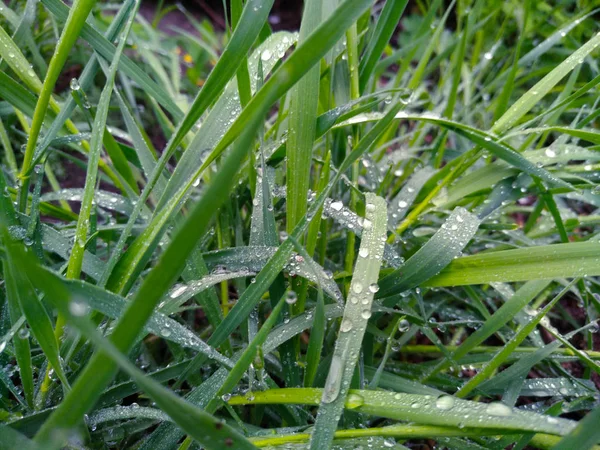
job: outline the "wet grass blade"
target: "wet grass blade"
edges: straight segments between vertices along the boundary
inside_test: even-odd
[[[380,289],[376,297],[382,298],[398,294],[421,284],[437,274],[460,254],[475,234],[479,226],[480,220],[474,215],[462,208],[456,208],[442,226],[430,240],[401,267],[383,278],[379,283]]]
[[[566,435],[575,428],[576,422],[512,408],[500,403],[481,403],[459,399],[446,395],[436,398],[429,395],[407,394],[378,390],[350,390],[344,405],[346,409],[361,413],[422,424],[457,427],[539,432],[554,435]],[[318,405],[323,394],[322,389],[292,388],[288,389],[278,389],[255,393],[252,401],[242,396],[234,397],[229,401],[231,405],[250,404],[274,404],[278,403]]]
[[[310,449],[329,448],[331,444],[344,405],[359,356],[363,338],[371,312],[371,305],[374,295],[379,288],[377,284],[383,251],[383,244],[386,238],[387,228],[387,206],[385,200],[373,194],[366,194],[366,213],[365,222],[370,224],[362,234],[361,243],[340,328],[323,393],[310,445]]]

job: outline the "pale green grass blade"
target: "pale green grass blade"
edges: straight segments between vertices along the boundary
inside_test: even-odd
[[[504,133],[512,127],[558,83],[563,78],[578,65],[582,63],[584,58],[597,48],[600,43],[600,34],[595,34],[592,38],[567,58],[521,97],[496,121],[490,131],[496,133]]]
[[[310,444],[310,449],[326,448],[330,446],[343,409],[359,355],[363,338],[371,312],[371,304],[378,289],[377,281],[383,253],[383,243],[386,239],[387,225],[387,206],[384,199],[369,193],[366,197],[366,220],[370,224],[363,234],[346,305],[330,367]]]
[[[380,289],[376,297],[381,298],[398,294],[421,284],[437,274],[460,254],[475,234],[479,226],[480,220],[474,215],[462,208],[456,208],[432,238],[400,268],[383,278],[379,283]]]
[[[545,279],[596,276],[600,275],[600,262],[597,256],[600,249],[600,242],[578,242],[571,243],[529,247],[520,249],[489,252],[459,258],[452,262],[438,275],[427,281],[425,285],[433,287],[438,286],[452,286],[498,282],[507,282]]]

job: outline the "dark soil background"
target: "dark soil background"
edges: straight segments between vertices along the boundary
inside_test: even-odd
[[[298,30],[300,25],[303,2],[300,0],[275,0],[269,19],[269,23],[274,31],[281,30]],[[199,18],[204,18],[210,20],[217,29],[224,30],[225,26],[223,0],[186,0],[181,2],[167,1],[163,5],[179,4]],[[173,25],[192,31],[192,28],[185,16],[181,11],[175,10],[166,15],[166,17],[161,21],[160,28],[166,32],[170,32],[170,27]],[[141,12],[145,18],[152,20],[159,2],[155,0],[146,0],[141,7]]]

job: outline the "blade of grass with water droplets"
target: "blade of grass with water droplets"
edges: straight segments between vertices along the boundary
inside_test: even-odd
[[[105,85],[101,94],[92,129],[91,147],[89,152],[85,185],[76,228],[74,245],[68,263],[67,278],[79,278],[83,260],[85,245],[88,234],[90,215],[92,211],[96,187],[98,164],[100,157],[112,93],[119,62],[128,36],[134,21],[135,15],[141,2],[136,1],[131,12],[123,33],[120,38],[115,57],[111,64]],[[59,316],[56,327],[57,337],[62,335],[62,324]]]
[[[480,429],[490,429],[537,432],[555,435],[565,435],[575,428],[576,422],[567,419],[557,418],[509,407],[499,403],[482,403],[464,400],[445,395],[437,398],[427,395],[397,393],[380,390],[350,390],[344,407],[353,411],[398,420],[402,420],[422,424]],[[322,396],[322,389],[308,388],[285,388],[254,393],[254,398],[250,400],[242,396],[232,397],[229,402],[233,405],[252,404],[301,404],[318,405]]]
[[[442,226],[426,244],[420,249],[401,267],[382,279],[379,284],[381,288],[377,295],[378,298],[388,297],[405,291],[422,284],[437,274],[460,254],[475,234],[481,221],[474,215],[463,208],[457,207],[447,219]]]
[[[385,200],[371,193],[366,193],[366,219],[373,225],[363,232],[359,251],[339,333],[330,367],[310,444],[311,449],[326,448],[330,446],[342,411],[358,359],[365,330],[371,314],[371,304],[378,289],[377,284],[387,229],[387,206]]]

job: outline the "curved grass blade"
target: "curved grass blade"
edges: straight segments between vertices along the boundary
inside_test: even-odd
[[[475,234],[480,224],[480,219],[463,208],[457,207],[431,239],[420,249],[401,267],[385,277],[379,283],[380,289],[377,294],[378,298],[388,297],[405,291],[422,284],[437,274],[460,254]]]
[[[326,448],[330,447],[346,398],[358,359],[364,334],[371,314],[371,305],[375,293],[378,289],[377,283],[383,252],[383,243],[386,239],[387,225],[387,206],[385,200],[371,193],[366,193],[366,218],[372,225],[364,231],[353,275],[341,325],[330,367],[310,444],[310,449]]]

